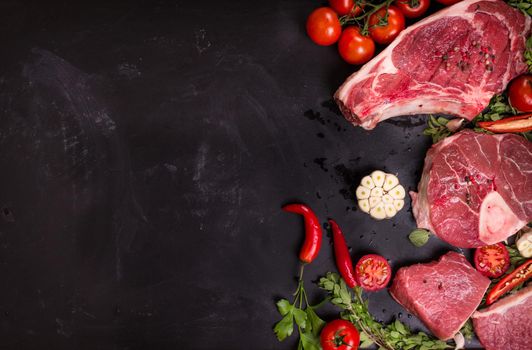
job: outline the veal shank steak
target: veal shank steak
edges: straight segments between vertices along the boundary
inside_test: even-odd
[[[428,229],[441,239],[457,247],[468,248],[478,247],[499,242],[514,234],[532,220],[532,142],[527,141],[524,137],[513,134],[488,135],[468,130],[464,130],[433,145],[427,153],[421,179],[418,185],[418,193],[411,192],[413,211],[418,227]]]
[[[470,120],[487,106],[491,97],[504,89],[510,80],[528,70],[523,57],[526,39],[530,33],[531,19],[501,0],[465,0],[438,12],[407,28],[383,51],[346,80],[335,94],[335,99],[347,120],[366,129],[372,129],[381,121],[396,116],[429,113],[442,113],[456,115]]]

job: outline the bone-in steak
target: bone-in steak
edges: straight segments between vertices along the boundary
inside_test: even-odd
[[[413,211],[418,227],[429,229],[441,239],[457,247],[469,248],[482,246],[499,242],[514,234],[532,219],[532,143],[520,136],[512,134],[491,135],[478,133],[468,130],[464,130],[433,145],[426,155],[424,169],[418,188],[419,193],[411,192]]]
[[[418,264],[399,269],[390,288],[390,293],[395,300],[420,319],[434,335],[443,340],[449,339],[455,335],[479,305],[486,290],[490,284],[490,280],[482,275],[470,265],[464,256],[455,252],[448,252],[437,261],[425,264]]]
[[[347,120],[368,129],[374,128],[378,122],[396,116],[424,113],[448,113],[471,119],[484,109],[493,95],[503,90],[511,79],[527,70],[524,60],[525,41],[531,26],[531,19],[500,0],[465,0],[442,10],[407,28],[381,53],[348,78],[335,94],[335,98]]]
[[[476,312],[472,315],[475,332],[483,346],[488,350],[500,350],[504,349],[519,350],[530,350],[532,347],[532,286],[528,286],[520,291],[497,302],[486,309]]]

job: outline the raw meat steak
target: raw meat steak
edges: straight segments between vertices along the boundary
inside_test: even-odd
[[[418,227],[428,229],[441,239],[457,247],[470,248],[482,246],[499,242],[514,234],[532,220],[532,143],[520,136],[512,134],[491,135],[478,133],[468,130],[464,130],[433,145],[426,155],[423,172],[418,188],[419,193],[411,192],[413,211]]]
[[[490,284],[490,280],[482,275],[472,267],[463,255],[451,251],[445,254],[437,261],[400,268],[396,274],[389,292],[395,300],[420,319],[435,336],[443,340],[451,339],[459,330],[479,305],[485,292]]]
[[[503,90],[510,80],[528,69],[524,61],[525,40],[530,30],[532,20],[500,0],[465,0],[442,10],[407,28],[383,51],[346,80],[335,94],[335,99],[347,120],[366,129],[373,129],[378,122],[396,116],[425,113],[445,113],[471,119],[484,109],[493,95]]]
[[[472,315],[475,332],[483,346],[488,350],[501,350],[505,349],[518,350],[528,350],[532,349],[532,286],[528,286],[520,291],[497,302],[486,309],[476,312]]]

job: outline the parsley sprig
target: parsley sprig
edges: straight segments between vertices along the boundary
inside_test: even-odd
[[[411,349],[422,350],[426,350],[447,349],[451,347],[448,343],[430,338],[427,334],[423,332],[413,333],[408,327],[398,320],[388,325],[384,325],[376,321],[368,310],[368,301],[363,299],[362,294],[362,290],[359,286],[352,289],[353,293],[348,289],[345,283],[338,274],[329,272],[325,277],[320,278],[318,285],[329,293],[331,303],[343,309],[341,313],[342,318],[350,321],[360,330],[361,340],[360,348],[366,348],[375,343],[381,350],[407,350]]]
[[[298,349],[309,350],[321,350],[319,338],[319,334],[325,323],[316,313],[315,311],[321,304],[313,306],[309,304],[307,295],[304,286],[303,275],[304,265],[302,265],[296,291],[294,293],[294,299],[291,304],[287,299],[281,299],[276,303],[278,311],[283,317],[274,327],[274,332],[280,342],[292,335],[295,321],[299,334],[299,338]]]
[[[508,3],[509,5],[518,9],[522,11],[525,15],[532,16],[532,0],[509,0]]]

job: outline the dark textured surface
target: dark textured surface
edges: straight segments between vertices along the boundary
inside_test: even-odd
[[[417,261],[426,261],[444,252],[449,247],[434,239],[423,249],[415,249],[405,237],[415,225],[408,205],[392,220],[376,222],[354,208],[353,187],[365,173],[377,168],[397,173],[406,189],[416,186],[429,139],[421,135],[422,118],[384,123],[371,132],[348,125],[330,102],[332,92],[353,69],[340,61],[334,48],[315,47],[305,36],[302,23],[314,4],[308,1],[215,1],[199,4],[177,1],[170,5],[158,2],[83,4],[71,2],[25,5],[18,1],[1,1],[0,6],[0,35],[3,44],[0,59],[0,246],[0,349],[293,349],[295,337],[280,345],[270,330],[279,317],[273,301],[294,291],[298,266],[297,253],[302,237],[302,222],[298,217],[280,212],[281,204],[301,200],[314,208],[322,221],[333,216],[343,228],[355,258],[368,251],[388,256],[394,268]],[[416,328],[420,325],[383,291],[370,296],[372,311],[382,321],[400,317]],[[334,267],[328,237],[318,258],[306,271],[307,288],[315,301],[321,295],[311,281]],[[319,313],[329,319],[334,316],[334,309],[324,309]]]

